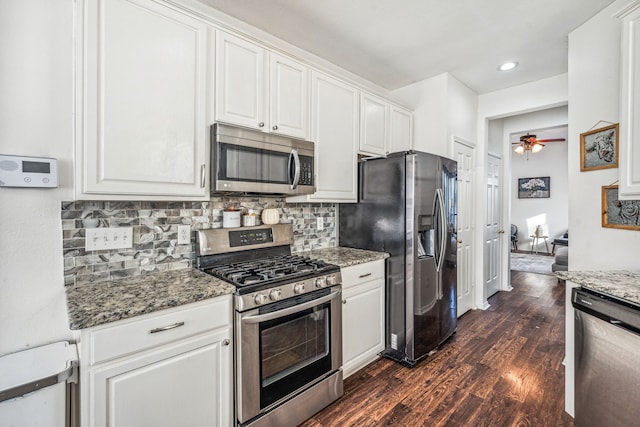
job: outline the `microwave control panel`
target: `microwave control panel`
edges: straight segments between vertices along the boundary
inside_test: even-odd
[[[7,155],[0,155],[0,186],[9,187],[35,187],[54,188],[58,186],[57,160],[52,158],[34,157]]]
[[[299,180],[298,185],[314,185],[313,180],[313,157],[304,156],[300,156],[300,167],[301,171]]]

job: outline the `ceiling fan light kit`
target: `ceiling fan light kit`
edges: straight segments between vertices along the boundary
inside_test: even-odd
[[[539,153],[545,145],[541,142],[556,142],[565,141],[565,138],[548,139],[542,140],[538,140],[535,135],[527,133],[527,134],[520,137],[520,142],[513,143],[511,144],[516,145],[514,152],[520,155],[530,152],[535,153]]]

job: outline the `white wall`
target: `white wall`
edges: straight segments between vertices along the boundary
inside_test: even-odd
[[[618,0],[569,35],[569,41],[569,123],[570,127],[569,152],[569,165],[570,187],[569,208],[571,236],[571,245],[569,263],[571,270],[596,270],[639,269],[638,257],[640,252],[640,232],[605,228],[601,227],[601,187],[618,181],[618,169],[607,169],[580,173],[579,154],[580,134],[589,130],[600,120],[617,123],[619,119],[620,61],[620,21],[614,15],[632,1]],[[602,122],[599,127],[609,125]]]
[[[477,94],[446,72],[434,77],[396,90],[391,93],[392,97],[407,105],[414,110],[414,149],[444,156],[451,157],[452,136],[456,136],[474,144],[476,140],[477,101]]]
[[[413,148],[418,151],[427,152],[445,156],[449,155],[449,147],[447,137],[447,111],[445,107],[447,103],[447,96],[446,87],[447,75],[445,73],[434,77],[396,90],[391,93],[392,97],[403,103],[414,110],[414,121]]]
[[[58,159],[60,188],[54,189],[34,189],[0,188],[0,326],[0,355],[72,337],[68,327],[63,279],[62,240],[60,213],[62,200],[70,200],[72,192],[73,108],[73,60],[72,56],[73,2],[69,0],[3,0],[0,4],[0,116],[0,154],[54,157]]]
[[[531,241],[530,236],[538,223],[544,224],[545,235],[549,236],[548,245],[551,250],[551,240],[562,235],[568,228],[568,174],[567,170],[568,152],[566,142],[557,142],[547,143],[541,151],[535,154],[529,153],[528,157],[514,153],[511,144],[514,139],[510,135],[514,133],[568,124],[568,108],[564,106],[531,113],[513,116],[501,120],[503,127],[502,143],[510,153],[510,174],[506,176],[509,181],[505,181],[505,186],[510,186],[511,215],[511,224],[515,224],[518,228],[519,240],[519,250],[531,250]],[[528,199],[518,199],[517,186],[518,178],[538,177],[549,176],[551,188],[550,198]],[[559,130],[557,137],[568,139],[565,131]],[[539,243],[537,249],[542,251],[546,250],[544,242]]]
[[[477,143],[477,131],[478,94],[466,86],[449,74],[447,74],[447,97],[448,127],[448,138],[451,143],[453,136],[459,137],[473,144]]]
[[[640,233],[635,231],[601,228],[601,187],[618,181],[618,169],[607,169],[580,173],[579,152],[580,143],[579,134],[589,130],[600,121],[619,122],[620,61],[621,23],[615,16],[633,0],[618,0],[581,26],[569,34],[569,140],[568,153],[570,161],[568,165],[569,179],[569,219],[570,237],[569,270],[607,270],[626,269],[637,270],[640,251]],[[569,295],[571,283],[568,283],[565,334],[565,410],[572,415],[574,410],[574,320]],[[602,123],[597,127],[608,125]]]

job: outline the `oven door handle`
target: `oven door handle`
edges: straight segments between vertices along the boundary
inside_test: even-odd
[[[271,312],[266,314],[249,316],[242,318],[242,323],[257,323],[271,320],[307,309],[323,303],[340,296],[341,291],[336,291],[324,296],[307,302],[274,312]]]

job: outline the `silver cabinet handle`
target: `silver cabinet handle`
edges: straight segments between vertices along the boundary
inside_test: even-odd
[[[264,122],[261,122],[257,125],[262,128],[262,126],[263,128],[265,124],[264,123]]]
[[[278,129],[278,127],[279,126],[275,125],[272,127],[272,131],[273,129],[274,131]]]
[[[202,164],[201,167],[201,188],[205,188],[206,182],[206,164]]]
[[[230,340],[228,339],[224,339],[222,342],[222,343],[224,346],[228,346],[230,344]]]
[[[361,278],[367,277],[372,275],[372,274],[370,271],[369,273],[363,274],[358,277]]]
[[[185,325],[185,322],[177,322],[173,324],[166,326],[153,329],[148,332],[152,334],[177,328]]]

